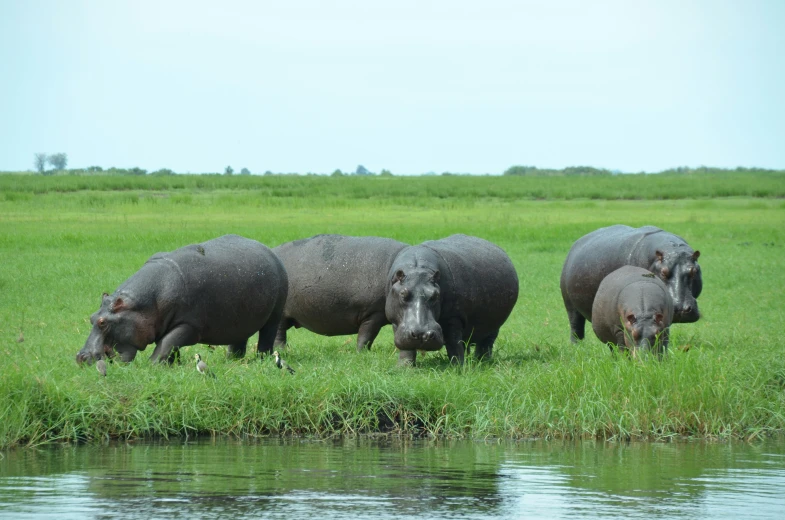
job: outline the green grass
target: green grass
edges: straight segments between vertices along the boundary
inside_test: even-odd
[[[754,177],[730,190],[731,198],[710,194],[728,179],[708,176],[700,181],[702,192],[690,198],[657,199],[655,192],[683,193],[685,178],[642,176],[576,179],[541,179],[474,177],[371,178],[259,177],[226,179],[220,176],[157,178],[0,176],[0,447],[62,441],[189,435],[327,435],[384,432],[454,437],[680,438],[753,438],[785,432],[785,360],[779,335],[785,328],[783,252],[785,244],[785,208],[782,176]],[[294,377],[278,371],[270,359],[225,360],[223,348],[186,347],[181,367],[152,366],[148,361],[152,346],[129,365],[110,364],[106,380],[92,367],[78,368],[73,359],[90,332],[89,315],[97,309],[102,291],[111,292],[154,253],[234,232],[273,246],[295,239],[328,232],[385,236],[412,243],[460,232],[484,237],[503,247],[512,258],[520,278],[520,298],[496,345],[492,362],[450,366],[443,351],[420,358],[415,369],[399,369],[390,327],[385,328],[370,352],[356,354],[353,337],[324,338],[303,330],[291,331],[285,358],[298,371]],[[683,236],[701,253],[704,282],[699,323],[672,326],[670,354],[663,360],[633,361],[614,355],[591,334],[580,345],[572,345],[558,286],[560,268],[572,241],[595,228],[615,223],[654,224]],[[217,376],[216,381],[199,376],[193,364],[192,353],[200,352]],[[622,200],[627,192],[641,192],[641,200]],[[530,194],[533,185],[543,192],[537,198]]]

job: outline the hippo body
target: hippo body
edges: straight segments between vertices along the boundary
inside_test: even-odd
[[[77,355],[77,363],[99,359],[115,351],[123,361],[132,361],[138,352],[151,343],[156,344],[150,361],[173,361],[180,347],[198,343],[228,345],[229,356],[244,357],[248,338],[259,331],[258,352],[271,352],[275,335],[285,304],[288,287],[286,272],[281,262],[268,247],[256,241],[234,235],[226,235],[203,243],[186,246],[171,252],[155,254],[133,275],[116,289],[112,295],[104,294],[100,309],[91,316],[92,330],[84,346]]]
[[[692,249],[681,237],[652,226],[637,228],[621,225],[616,225],[599,229],[584,236],[575,242],[569,252],[564,264],[560,281],[561,290],[571,329],[571,338],[573,342],[584,338],[585,320],[591,320],[592,304],[601,282],[608,274],[625,265],[637,266],[648,270],[658,276],[665,284],[672,299],[674,308],[673,323],[696,322],[700,316],[696,299],[702,291],[702,279],[700,267],[697,262],[700,252]]]
[[[276,348],[286,344],[286,332],[291,327],[303,327],[318,334],[328,336],[357,334],[357,349],[370,348],[381,328],[389,323],[385,315],[385,305],[387,274],[398,252],[405,248],[406,244],[392,239],[376,237],[355,237],[331,234],[316,236],[283,244],[272,250],[282,260],[289,277],[289,295],[275,341]]]
[[[397,256],[389,271],[386,307],[386,314],[393,327],[396,346],[399,350],[399,365],[414,365],[417,350],[434,351],[445,345],[448,356],[453,362],[463,363],[467,345],[475,343],[475,355],[478,359],[492,356],[492,348],[501,326],[509,316],[517,300],[518,292],[518,277],[512,262],[502,249],[488,241],[467,235],[454,235],[440,240],[430,241],[403,249]]]
[[[646,269],[633,266],[624,266],[607,275],[600,284],[592,306],[591,321],[594,332],[601,341],[617,345],[623,349],[635,352],[641,350],[653,350],[658,353],[666,352],[668,345],[669,329],[673,316],[673,303],[665,283],[655,275]]]

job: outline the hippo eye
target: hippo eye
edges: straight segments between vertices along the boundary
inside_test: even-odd
[[[432,301],[436,301],[439,297],[439,291],[433,291],[428,299]]]
[[[635,324],[636,322],[636,318],[634,314],[631,314],[627,315],[627,321],[631,324]]]
[[[667,267],[663,267],[661,271],[661,275],[662,277],[667,279],[670,275],[670,271]]]
[[[400,292],[400,297],[402,301],[407,301],[409,298],[409,290],[405,288],[403,288]]]
[[[97,324],[99,328],[104,329],[105,329],[107,325],[106,318],[102,317],[97,320]]]

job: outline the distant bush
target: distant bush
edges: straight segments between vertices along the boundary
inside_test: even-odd
[[[171,170],[172,169],[165,168],[163,168],[151,173],[150,175],[158,176],[169,175],[173,175],[176,173]]]
[[[562,169],[540,169],[534,166],[521,166],[517,165],[509,168],[502,175],[509,176],[513,175],[522,176],[534,176],[541,177],[564,176],[585,176],[612,175],[612,172],[606,169],[602,169],[586,166],[579,166],[569,167]]]

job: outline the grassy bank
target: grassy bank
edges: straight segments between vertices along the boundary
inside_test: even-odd
[[[234,177],[138,178],[0,176],[0,355],[0,447],[63,440],[91,440],[109,437],[174,436],[211,433],[236,435],[364,433],[377,431],[451,436],[653,438],[680,436],[753,438],[785,431],[785,360],[778,334],[785,326],[783,307],[785,225],[784,179],[776,176],[734,180],[726,198],[715,195],[727,178],[704,178],[692,185],[703,190],[689,197],[682,178],[639,176],[620,178],[547,179],[439,177],[399,178]],[[270,360],[225,361],[222,347],[213,351],[202,345],[185,348],[183,366],[161,367],[148,364],[151,347],[128,366],[110,365],[106,380],[92,368],[78,368],[73,359],[89,332],[89,315],[97,309],[102,291],[111,291],[140,267],[151,254],[228,233],[239,233],[271,246],[302,237],[327,233],[388,236],[411,244],[457,232],[479,235],[505,248],[519,272],[521,291],[517,307],[501,332],[492,362],[450,367],[443,352],[419,358],[416,369],[398,369],[390,327],[384,329],[371,352],[356,354],[353,337],[324,338],[303,330],[291,331],[286,359],[298,371],[294,377],[277,371]],[[672,352],[663,362],[633,362],[613,357],[595,337],[572,346],[557,284],[561,265],[572,241],[595,228],[615,223],[654,224],[684,236],[701,254],[705,290],[699,300],[704,317],[697,323],[672,327]],[[199,351],[219,377],[214,381],[198,376],[190,359]],[[664,201],[653,193],[676,193]]]

